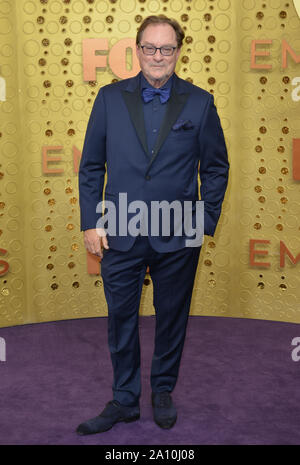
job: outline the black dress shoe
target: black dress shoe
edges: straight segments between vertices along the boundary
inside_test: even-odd
[[[122,405],[117,401],[111,401],[107,403],[105,408],[100,415],[85,422],[80,424],[76,430],[77,434],[81,435],[85,435],[98,433],[107,431],[116,423],[124,421],[125,422],[131,422],[140,419],[140,411],[139,406],[126,406]]]
[[[169,392],[165,391],[160,393],[152,393],[152,403],[153,409],[154,419],[157,425],[164,429],[168,429],[172,427],[175,423],[177,418],[177,412],[172,400],[171,396]]]

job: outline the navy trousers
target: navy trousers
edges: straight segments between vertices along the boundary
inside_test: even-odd
[[[152,248],[147,236],[138,236],[132,248],[127,253],[111,249],[105,250],[101,265],[101,271],[106,299],[108,307],[108,342],[112,362],[114,377],[112,388],[114,399],[125,405],[138,405],[141,392],[140,365],[140,347],[138,323],[141,292],[148,265],[153,285],[153,301],[156,317],[155,340],[151,371],[151,386],[153,392],[172,391],[176,384],[184,342],[195,276],[201,247],[184,248],[175,252],[159,253]]]

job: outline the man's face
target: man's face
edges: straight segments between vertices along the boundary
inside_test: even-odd
[[[169,78],[174,72],[180,53],[180,49],[176,48],[172,56],[163,56],[158,49],[154,55],[145,55],[140,47],[137,46],[136,51],[140,66],[143,73],[148,82],[155,87],[161,87]],[[176,33],[172,26],[168,24],[149,24],[142,34],[140,46],[141,45],[160,47],[164,46],[177,47]]]

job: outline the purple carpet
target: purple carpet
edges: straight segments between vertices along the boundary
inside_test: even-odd
[[[74,432],[79,423],[99,414],[111,398],[112,370],[107,344],[107,318],[96,318],[73,320],[0,328],[0,336],[6,341],[6,362],[0,362],[0,444],[18,445],[22,444],[135,445],[268,444],[300,444],[300,363],[292,360],[292,339],[300,336],[300,325],[280,322],[214,317],[190,316],[187,335],[177,386],[173,393],[173,399],[178,411],[178,420],[172,430],[162,430],[153,422],[149,381],[154,335],[155,317],[140,317],[140,333],[142,353],[142,376],[141,419],[133,423],[118,423],[110,431],[92,436],[80,437]]]

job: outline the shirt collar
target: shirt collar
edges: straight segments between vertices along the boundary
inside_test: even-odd
[[[144,76],[142,72],[141,75],[141,90],[145,88],[154,88],[147,80]],[[173,79],[174,73],[173,73],[166,83],[159,89],[167,89],[171,88],[173,83]]]

